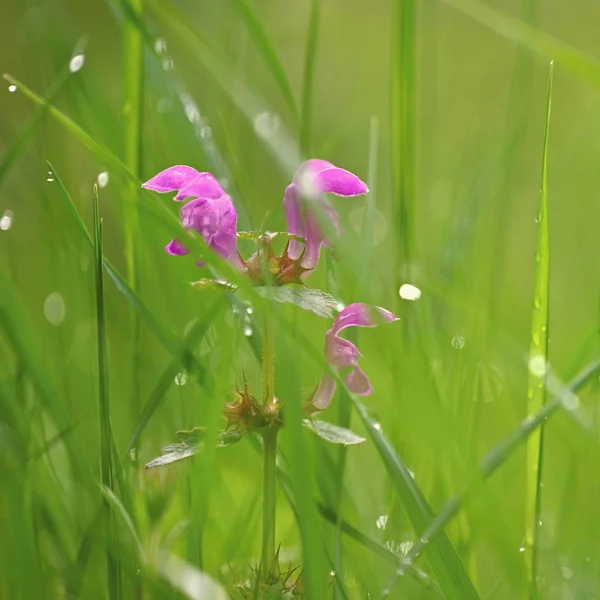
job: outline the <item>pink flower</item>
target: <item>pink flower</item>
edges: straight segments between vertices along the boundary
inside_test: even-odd
[[[285,190],[284,205],[289,232],[304,238],[306,243],[290,240],[288,252],[291,259],[296,260],[302,257],[301,264],[307,271],[306,276],[315,269],[319,259],[321,247],[328,244],[316,218],[310,209],[310,202],[316,202],[325,213],[338,233],[340,233],[337,213],[334,208],[325,202],[321,197],[324,192],[347,197],[365,194],[369,191],[367,187],[357,176],[326,161],[312,158],[300,166],[292,182]]]
[[[326,331],[325,342],[325,356],[328,362],[339,371],[350,369],[344,377],[345,384],[351,392],[363,396],[370,395],[373,389],[368,377],[358,365],[358,358],[361,354],[355,345],[346,339],[339,337],[339,333],[348,326],[373,327],[385,322],[392,322],[398,319],[393,313],[377,306],[373,311],[368,305],[361,303],[353,303],[344,308],[336,318],[330,330]],[[313,396],[312,404],[321,411],[327,408],[333,396],[336,386],[336,380],[324,374]]]
[[[184,228],[196,230],[204,239],[208,246],[224,258],[238,264],[236,241],[237,225],[237,213],[231,199],[222,188],[214,176],[209,173],[197,171],[191,167],[183,165],[166,168],[141,186],[160,193],[178,192],[174,199],[180,201],[193,198],[181,208],[181,219]],[[164,249],[170,254],[179,256],[188,254],[188,250],[178,240],[172,239]]]

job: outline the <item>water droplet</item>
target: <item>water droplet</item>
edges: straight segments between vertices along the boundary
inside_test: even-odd
[[[522,553],[526,552],[525,551],[525,547],[523,546],[519,548],[519,552]]]
[[[579,407],[580,401],[577,395],[570,392],[568,392],[563,395],[562,400],[563,405],[565,409],[570,410],[575,410]]]
[[[387,523],[388,519],[388,515],[382,515],[377,518],[376,523],[377,528],[381,530],[385,530]]]
[[[161,38],[157,38],[154,44],[154,49],[157,54],[162,54],[166,52],[167,50],[167,44],[165,39]]]
[[[538,520],[538,526],[542,526],[543,522],[542,524],[542,520]]]
[[[183,386],[187,384],[188,378],[186,373],[182,372],[180,372],[175,376],[174,380],[175,384],[179,386]]]
[[[454,335],[451,342],[453,348],[458,350],[463,348],[465,345],[465,339],[464,337],[459,335]]]
[[[104,188],[109,182],[109,173],[107,172],[102,172],[98,174],[97,181],[98,185],[100,188]]]
[[[134,462],[138,460],[139,456],[139,453],[137,449],[135,448],[130,448],[129,453],[130,460]]]
[[[256,134],[263,139],[267,139],[271,137],[279,130],[280,124],[280,119],[278,115],[265,111],[258,114],[254,119],[253,123]]]
[[[253,335],[253,331],[252,327],[248,324],[246,324],[243,329],[243,332],[244,336],[249,337]]]
[[[85,60],[85,55],[79,54],[72,57],[69,64],[69,69],[71,73],[75,73],[79,71],[84,66]]]
[[[407,468],[408,472],[413,479],[415,479],[415,475],[414,471],[413,471],[409,469],[408,470]]]
[[[429,538],[425,536],[422,536],[419,541],[421,545],[425,546],[426,545],[429,543]]]
[[[413,546],[413,542],[409,541],[405,541],[401,543],[399,548],[401,553],[405,556],[409,553]]]
[[[331,570],[329,574],[330,574],[331,577],[335,577],[336,576],[336,572],[333,570]]]
[[[206,125],[205,125],[200,128],[200,137],[205,140],[210,138],[212,135],[212,131],[210,127]]]
[[[61,324],[65,316],[66,310],[65,304],[61,294],[57,292],[53,292],[45,299],[43,309],[45,317],[50,324],[57,326]]]
[[[156,108],[159,113],[163,114],[171,110],[172,106],[172,101],[170,98],[164,97],[157,102]]]
[[[374,429],[382,433],[383,431],[381,424],[377,422],[376,421],[373,425]]]
[[[396,554],[398,554],[400,550],[400,545],[395,541],[391,540],[387,540],[384,544],[385,547],[392,552]]]
[[[168,71],[169,71],[173,70],[174,66],[174,61],[170,58],[165,58],[162,63],[163,70]]]
[[[541,378],[544,377],[547,371],[547,366],[546,361],[544,356],[540,355],[532,355],[529,360],[528,367],[530,372],[533,376]]]
[[[49,182],[53,182],[54,180],[54,176],[53,172],[49,170],[47,173],[47,176],[46,181]]]
[[[246,309],[246,313],[249,315],[252,315],[254,311],[252,306],[248,306]]]
[[[418,300],[421,296],[422,292],[419,288],[411,284],[406,283],[401,285],[399,289],[399,294],[401,298],[405,300],[414,301]]]
[[[10,229],[12,225],[13,217],[13,212],[10,210],[6,210],[3,215],[0,219],[0,230],[6,231]]]
[[[13,93],[17,91],[17,86],[13,84],[11,84],[10,86],[9,84],[8,91],[12,93]]]
[[[573,576],[573,571],[567,566],[563,566],[562,565],[561,570],[562,575],[565,580],[570,580]]]

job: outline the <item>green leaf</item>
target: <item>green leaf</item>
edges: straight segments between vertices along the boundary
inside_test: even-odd
[[[312,431],[321,438],[331,443],[337,444],[350,445],[360,444],[366,441],[366,438],[359,436],[350,430],[324,421],[318,420],[304,419],[303,424],[306,428]]]
[[[256,293],[266,298],[282,303],[290,303],[304,310],[312,312],[317,315],[326,318],[333,319],[338,309],[338,301],[332,296],[320,290],[301,286],[287,285],[286,286],[274,287],[261,286],[255,288]]]
[[[301,236],[287,232],[282,231],[274,232],[248,231],[241,231],[237,233],[237,238],[241,240],[247,240],[257,242],[262,238],[266,238],[270,241],[280,237],[284,237],[301,242],[307,241]]]

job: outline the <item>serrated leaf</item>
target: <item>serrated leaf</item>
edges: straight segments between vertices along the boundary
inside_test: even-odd
[[[325,318],[333,319],[338,309],[338,301],[332,296],[320,290],[301,286],[286,285],[278,287],[269,287],[263,286],[254,288],[257,293],[266,298],[282,303],[289,303],[311,312]]]
[[[186,444],[173,444],[163,448],[162,451],[166,453],[152,460],[145,465],[146,469],[167,465],[190,457],[196,454],[200,450],[200,446],[190,446]]]
[[[348,429],[334,425],[325,421],[317,420],[304,419],[303,424],[306,428],[312,431],[321,438],[331,443],[347,445],[355,445],[360,444],[366,441],[366,438],[360,436]]]
[[[247,240],[257,242],[262,238],[266,238],[270,241],[279,237],[284,237],[305,243],[307,241],[301,236],[281,231],[275,232],[247,231],[237,232],[237,238],[241,240]]]

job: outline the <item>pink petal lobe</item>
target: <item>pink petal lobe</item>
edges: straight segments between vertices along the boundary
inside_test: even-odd
[[[189,252],[180,242],[173,238],[165,247],[165,251],[170,254],[176,256],[180,256],[187,255]]]
[[[165,193],[179,190],[184,184],[193,179],[198,175],[198,171],[191,167],[184,165],[177,165],[168,168],[160,172],[142,185],[143,188],[161,193]]]
[[[365,183],[352,173],[343,169],[335,167],[331,167],[319,172],[315,179],[315,186],[323,192],[344,196],[353,196],[365,194],[369,191]]]
[[[336,386],[336,381],[326,375],[324,375],[314,393],[312,401],[313,406],[319,410],[324,410],[327,408],[331,401],[335,392]]]
[[[325,352],[326,359],[330,364],[338,369],[342,369],[348,367],[355,367],[360,354],[356,346],[351,342],[339,337],[331,330],[326,333]]]
[[[218,199],[225,193],[218,181],[213,175],[207,172],[197,173],[195,177],[186,181],[184,185],[179,189],[179,193],[175,196],[175,200],[179,201],[184,200],[190,197],[200,198]]]
[[[378,307],[371,308],[369,305],[362,303],[354,303],[345,307],[338,315],[335,320],[331,331],[336,334],[345,328],[350,326],[373,327],[388,322],[392,322],[398,320],[396,316],[388,310]]]
[[[365,396],[372,394],[373,388],[366,374],[357,365],[344,379],[346,385],[351,392],[358,395]]]

